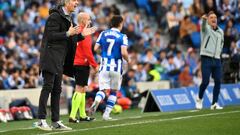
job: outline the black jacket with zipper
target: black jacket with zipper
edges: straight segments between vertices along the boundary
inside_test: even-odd
[[[71,25],[71,17],[67,17],[64,13],[63,8],[62,10],[62,5],[60,5],[53,8],[49,10],[49,16],[46,22],[45,29],[43,36],[40,52],[40,72],[45,71],[50,72],[56,74],[62,74],[62,73],[68,76],[73,77],[74,72],[73,65],[73,64],[75,53],[77,42],[84,39],[84,38],[81,34],[68,37],[67,37],[66,33]],[[73,26],[77,25],[73,23]]]

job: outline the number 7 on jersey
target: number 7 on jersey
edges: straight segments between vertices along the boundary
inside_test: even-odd
[[[109,38],[106,40],[109,44],[107,52],[107,55],[110,56],[112,51],[113,46],[115,42],[115,40],[113,39],[109,39]]]

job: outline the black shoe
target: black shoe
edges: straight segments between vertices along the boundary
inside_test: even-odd
[[[79,120],[75,119],[69,118],[69,123],[79,123]]]
[[[82,121],[88,121],[89,122],[95,120],[95,118],[90,117],[86,116],[85,118],[81,118],[81,116],[79,120]]]

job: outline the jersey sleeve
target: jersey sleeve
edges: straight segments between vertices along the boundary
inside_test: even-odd
[[[96,41],[96,45],[97,44],[101,45],[102,44],[103,32],[101,32]]]
[[[128,46],[128,39],[126,35],[124,33],[122,40],[122,45],[124,46]]]

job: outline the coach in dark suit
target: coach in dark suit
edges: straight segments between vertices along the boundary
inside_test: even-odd
[[[79,34],[79,26],[75,26],[70,15],[75,9],[78,5],[78,0],[64,0],[64,4],[56,7],[50,10],[49,13],[50,15],[46,22],[45,29],[42,41],[42,44],[40,52],[40,71],[43,77],[43,86],[40,97],[39,102],[39,107],[38,116],[39,120],[37,124],[37,127],[44,130],[60,129],[63,130],[70,130],[72,129],[62,124],[59,120],[59,106],[60,94],[62,89],[61,87],[62,79],[62,75],[65,74],[69,76],[73,76],[73,63],[75,52],[77,42],[84,39],[84,36],[91,34],[95,32],[95,28],[86,28]],[[51,94],[51,100],[52,128],[46,123],[46,110],[47,102],[50,92]]]

